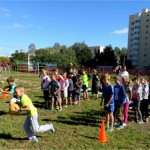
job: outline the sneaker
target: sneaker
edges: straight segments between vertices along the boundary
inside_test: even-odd
[[[113,132],[114,130],[113,126],[112,128],[111,126],[109,129],[109,132]]]
[[[113,127],[109,127],[106,131],[107,132],[113,132],[114,130],[114,128]]]
[[[145,120],[145,122],[149,122],[149,118],[147,117]]]
[[[63,106],[66,108],[69,106],[65,105]]]
[[[55,130],[52,123],[51,125],[51,129],[49,130],[53,133],[55,133]]]
[[[110,127],[106,125],[106,131],[110,129]]]
[[[50,111],[54,111],[54,108],[50,108]]]
[[[29,141],[32,142],[38,142],[38,140],[36,136],[33,136],[29,138]]]
[[[56,110],[59,110],[59,108],[60,107],[56,106]]]
[[[62,111],[62,107],[61,109],[60,107],[58,111]]]
[[[126,125],[126,123],[123,123],[124,128]]]
[[[118,123],[116,122],[114,122],[114,126],[117,127],[118,125]]]
[[[138,124],[142,124],[144,122],[142,121],[138,121]]]
[[[117,129],[119,130],[124,128],[124,126],[123,125],[119,125]]]

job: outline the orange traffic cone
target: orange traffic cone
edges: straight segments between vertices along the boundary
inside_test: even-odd
[[[6,93],[3,93],[2,95],[2,99],[5,100],[6,100]]]
[[[104,120],[102,120],[102,124],[100,130],[99,137],[98,138],[99,142],[108,142],[108,138],[107,140],[106,135],[105,127]]]

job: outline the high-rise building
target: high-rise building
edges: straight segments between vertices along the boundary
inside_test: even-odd
[[[143,9],[141,13],[133,14],[135,15],[130,15],[129,20],[129,25],[128,42],[128,60],[130,60],[132,61],[132,65],[133,67],[144,68],[150,68],[150,10],[146,9]]]

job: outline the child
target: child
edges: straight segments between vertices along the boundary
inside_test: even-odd
[[[45,103],[45,109],[49,109],[50,105],[49,107],[49,87],[50,79],[48,75],[47,74],[47,70],[46,69],[42,69],[41,73],[42,71],[41,84],[41,88],[43,92]]]
[[[60,81],[61,90],[62,102],[62,104],[64,99],[65,102],[65,107],[67,107],[68,101],[68,90],[69,82],[67,78],[67,74],[65,71],[62,76],[63,77]]]
[[[22,111],[26,111],[27,113],[27,117],[24,123],[24,129],[28,137],[29,141],[34,142],[38,142],[38,140],[34,133],[36,132],[39,133],[39,132],[52,131],[54,134],[55,130],[53,126],[53,124],[41,125],[39,125],[38,120],[38,116],[37,109],[33,104],[31,100],[24,92],[24,87],[20,85],[15,87],[15,93],[18,98],[20,98],[20,101],[21,105],[20,109],[16,109],[15,111],[16,113],[20,111],[20,112]]]
[[[132,91],[133,91],[133,95],[135,106],[135,121],[138,123],[143,123],[142,119],[142,115],[140,109],[141,100],[143,99],[142,94],[142,86],[140,82],[140,79],[138,78],[134,78],[133,80],[135,84],[134,85]]]
[[[124,103],[123,110],[123,114],[124,116],[123,119],[124,117],[123,122],[123,126],[126,126],[128,119],[128,110],[131,98],[132,98],[132,81],[130,80],[124,83],[126,92],[126,103]]]
[[[72,99],[74,99],[74,92],[73,94],[74,90],[74,85],[73,84],[72,75],[70,73],[68,76],[69,87],[68,85],[68,100],[70,105],[72,105]]]
[[[103,95],[101,103],[102,106],[103,100],[104,98],[104,105],[106,120],[106,127],[108,132],[110,132],[114,131],[113,127],[114,119],[113,115],[114,107],[114,89],[110,82],[110,75],[108,74],[104,74],[103,79],[105,86],[105,88],[103,90]],[[110,120],[110,125],[109,123]]]
[[[92,84],[92,94],[94,95],[95,93],[95,99],[98,99],[98,89],[99,91],[98,83],[99,79],[100,80],[97,73],[97,70],[94,69],[93,71]]]
[[[121,78],[120,76],[116,76],[115,79],[114,77],[116,85],[114,87],[114,99],[115,105],[114,116],[115,120],[114,118],[115,121],[115,123],[117,118],[119,123],[118,125],[118,129],[123,129],[123,118],[122,120],[123,116],[123,105],[125,102],[125,95],[126,97],[125,92],[125,90],[123,84],[121,84],[122,79]]]
[[[10,100],[10,105],[12,105],[14,103],[19,103],[20,101],[15,95],[15,91],[16,83],[14,82],[14,78],[13,77],[9,77],[8,79],[7,77],[8,89],[7,90],[1,89],[0,90],[2,93],[8,94],[14,97]]]
[[[85,72],[85,70],[83,70],[82,81],[83,87],[82,85],[83,90],[83,94],[84,100],[88,100],[88,76]]]
[[[58,110],[61,111],[62,111],[62,107],[60,95],[60,90],[61,90],[59,82],[57,81],[55,76],[53,73],[51,76],[52,81],[50,83],[50,90],[51,104],[51,110],[54,110],[54,101],[57,102],[58,102]]]
[[[142,114],[143,120],[144,122],[148,122],[148,105],[149,101],[148,103],[149,90],[149,86],[147,81],[143,78],[140,79],[143,89],[142,93],[143,99],[141,102],[141,108],[140,109]]]
[[[82,76],[80,74],[79,77],[77,79],[76,83],[75,83],[75,90],[74,90],[75,95],[74,95],[74,104],[76,104],[76,102],[78,102],[78,105],[80,105],[80,93],[81,93],[81,87],[82,87]],[[76,100],[76,99],[78,99]],[[77,100],[79,100],[77,101]]]

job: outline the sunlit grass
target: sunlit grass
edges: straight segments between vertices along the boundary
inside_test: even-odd
[[[97,139],[99,135],[101,120],[104,119],[104,114],[103,107],[99,106],[100,97],[98,101],[91,98],[93,97],[90,95],[90,101],[81,101],[81,106],[76,105],[68,108],[63,108],[62,112],[41,109],[44,101],[42,97],[42,93],[40,90],[40,79],[38,75],[25,73],[20,73],[19,77],[17,73],[14,72],[10,75],[14,76],[17,84],[21,84],[25,86],[26,92],[33,102],[38,109],[39,119],[39,123],[42,124],[53,123],[56,130],[55,134],[50,133],[52,132],[38,133],[37,135],[39,139],[39,143],[29,143],[23,129],[23,125],[25,118],[25,114],[23,113],[18,116],[11,116],[8,112],[8,104],[10,97],[7,97],[7,101],[1,100],[0,111],[0,148],[3,149],[146,149],[150,148],[150,123],[140,125],[135,123],[131,122],[133,114],[130,110],[130,122],[126,128],[120,131],[116,130],[111,133],[107,133],[107,137],[109,141],[106,143],[100,143]],[[8,75],[4,77],[5,79]]]

